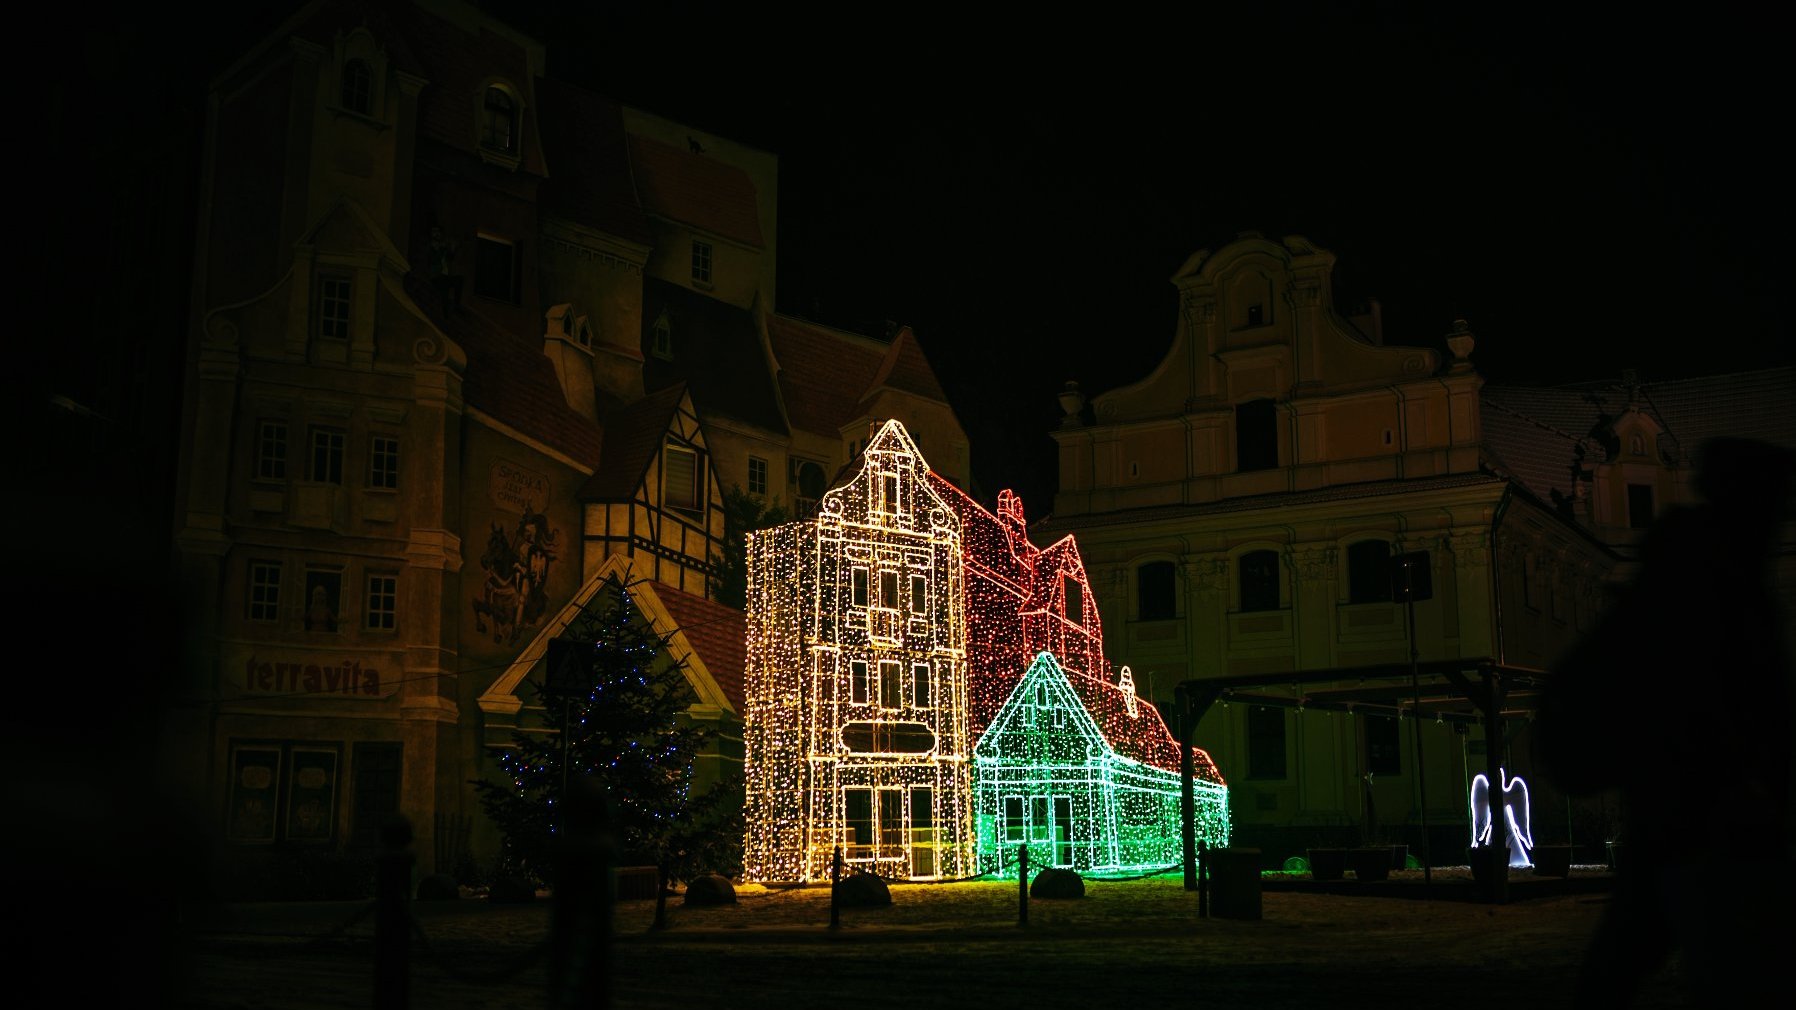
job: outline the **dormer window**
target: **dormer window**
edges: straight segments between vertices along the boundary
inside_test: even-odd
[[[695,285],[708,287],[712,280],[712,268],[713,248],[710,243],[694,240],[691,247],[691,276]]]
[[[481,146],[493,151],[509,155],[517,153],[517,102],[507,90],[497,85],[487,86],[484,97],[481,136]]]
[[[672,360],[671,339],[671,325],[668,311],[664,308],[657,317],[652,327],[652,335],[651,350],[654,356],[666,360]]]
[[[696,511],[700,509],[697,455],[692,449],[671,445],[667,445],[664,452],[664,470],[663,499],[666,506],[688,511]]]
[[[1631,436],[1630,443],[1630,450],[1632,455],[1637,456],[1644,456],[1646,453],[1644,439],[1640,434],[1637,433]]]
[[[350,59],[343,65],[341,85],[341,104],[344,109],[363,115],[372,115],[372,72],[367,61],[360,59]]]
[[[1063,587],[1064,609],[1065,618],[1072,624],[1083,625],[1083,596],[1079,582],[1070,575],[1063,575]]]
[[[588,317],[584,316],[578,316],[575,322],[575,331],[578,343],[584,348],[591,349],[593,341],[592,331]]]

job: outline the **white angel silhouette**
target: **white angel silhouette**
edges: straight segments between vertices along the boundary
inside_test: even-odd
[[[1518,868],[1532,865],[1528,854],[1534,845],[1531,836],[1529,794],[1525,781],[1519,777],[1509,777],[1501,767],[1499,771],[1502,782],[1506,826],[1505,839],[1509,854],[1509,866]],[[1489,781],[1485,775],[1477,774],[1472,781],[1470,800],[1473,848],[1491,844],[1493,817],[1490,801]]]

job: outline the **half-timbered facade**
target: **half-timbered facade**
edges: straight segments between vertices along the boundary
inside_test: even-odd
[[[927,479],[927,464],[898,421],[888,421],[866,446],[858,474],[822,496],[815,520],[790,523],[751,536],[750,547],[748,663],[746,672],[747,876],[764,880],[826,879],[837,845],[851,864],[890,876],[921,878],[954,877],[972,872],[973,850],[962,552],[957,514]]]

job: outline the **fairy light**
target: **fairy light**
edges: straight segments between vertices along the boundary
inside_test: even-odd
[[[1503,785],[1506,834],[1510,867],[1520,868],[1532,865],[1529,854],[1534,845],[1531,835],[1531,816],[1528,787],[1520,776],[1510,777],[1499,767],[1500,780]],[[1490,797],[1490,782],[1484,774],[1478,773],[1472,780],[1470,795],[1472,830],[1472,846],[1476,848],[1490,845],[1493,825]],[[1518,798],[1520,807],[1519,819],[1516,808]]]
[[[817,880],[829,877],[834,847],[840,844],[849,863],[890,876],[921,878],[969,876],[974,863],[961,534],[955,511],[926,480],[927,465],[900,423],[888,421],[867,445],[859,474],[821,498],[817,518],[764,530],[749,537],[748,652],[745,674],[746,876],[759,880]]]
[[[1036,656],[975,746],[974,800],[981,871],[998,869],[1020,843],[1029,845],[1031,865],[1066,866],[1082,871],[1136,871],[1178,863],[1182,852],[1179,752],[1156,709],[1136,703],[1127,666],[1118,685],[1063,669],[1048,651]],[[1226,787],[1208,755],[1199,749],[1193,756],[1196,837],[1205,845],[1226,845],[1230,831]]]
[[[868,443],[859,473],[822,497],[816,518],[750,534],[747,657],[745,674],[746,874],[753,880],[815,880],[827,877],[836,844],[850,862],[890,876],[945,877],[974,873],[974,789],[981,789],[977,840],[982,870],[1008,845],[1002,804],[1017,798],[1028,808],[1021,826],[1062,824],[1077,867],[1100,869],[1159,867],[1179,859],[1179,747],[1153,704],[1141,705],[1128,667],[1114,680],[1103,650],[1101,620],[1075,541],[1070,535],[1043,550],[1028,540],[1021,498],[1003,490],[996,516],[930,470],[901,424],[889,420]],[[1011,706],[1024,682],[1059,685],[1061,704],[1036,706],[1050,722],[1030,723],[1025,742],[994,738],[975,766],[972,744]],[[1209,755],[1196,749],[1197,830],[1206,843],[1227,843],[1226,788]],[[1057,866],[1066,846],[1045,836],[1035,859]],[[1044,816],[1029,818],[1038,800],[1046,804]]]

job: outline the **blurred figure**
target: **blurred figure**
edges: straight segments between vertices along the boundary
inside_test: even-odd
[[[1715,439],[1701,448],[1696,486],[1705,503],[1666,512],[1642,542],[1642,572],[1588,636],[1559,659],[1542,705],[1542,736],[1549,767],[1563,789],[1578,796],[1615,788],[1621,795],[1624,848],[1617,860],[1616,890],[1581,971],[1578,1006],[1627,1006],[1644,980],[1680,951],[1690,995],[1706,1005],[1743,1006],[1780,989],[1785,962],[1796,948],[1790,915],[1796,859],[1792,830],[1791,669],[1771,566],[1796,473],[1796,455],[1774,445],[1742,439]]]

